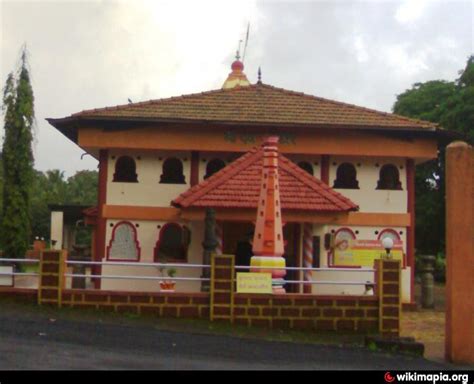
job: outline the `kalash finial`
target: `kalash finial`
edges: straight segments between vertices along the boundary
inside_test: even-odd
[[[250,84],[246,76],[243,72],[244,66],[240,59],[240,42],[239,44],[239,48],[236,52],[236,60],[232,63],[231,68],[232,72],[228,76],[222,87],[223,89],[227,89],[236,87],[249,86]]]
[[[257,84],[262,84],[261,77],[261,68],[259,65],[258,72],[258,79]]]

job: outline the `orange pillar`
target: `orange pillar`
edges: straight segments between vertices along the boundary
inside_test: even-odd
[[[415,163],[413,159],[407,159],[406,165],[407,191],[407,211],[410,215],[410,224],[407,230],[407,265],[411,268],[410,281],[410,303],[415,305]]]
[[[103,216],[103,207],[106,203],[107,190],[108,154],[109,156],[108,150],[99,150],[99,164],[98,197],[98,209],[95,240],[95,246],[94,261],[102,261],[105,255],[106,238],[106,220]],[[100,275],[102,270],[101,266],[94,265],[92,268],[92,275]],[[101,279],[97,278],[93,280],[95,289],[100,289],[101,285]]]
[[[474,155],[473,148],[466,143],[457,141],[448,146],[446,152],[446,259],[447,263],[446,278],[446,328],[445,349],[446,359],[454,363],[469,364],[474,364],[474,211]]]
[[[284,251],[284,247],[281,214],[279,187],[278,162],[278,137],[273,136],[266,139],[263,146],[264,156],[263,162],[262,177],[253,244],[252,250],[254,255],[251,259],[251,266],[253,271],[272,272],[273,288],[274,293],[284,293],[283,278],[287,272],[283,269],[268,269],[265,271],[265,267],[285,267],[285,261],[283,257]]]

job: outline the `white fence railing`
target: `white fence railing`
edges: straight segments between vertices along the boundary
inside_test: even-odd
[[[303,267],[259,267],[257,269],[270,270],[279,270],[292,271],[296,271],[327,272],[339,272],[374,273],[376,269],[370,268],[339,268],[321,267],[317,268]],[[313,280],[284,280],[286,284],[300,284],[323,285],[364,285],[362,286],[371,285],[375,285],[374,280],[354,281],[328,280]],[[235,266],[236,271],[243,270],[250,270],[255,269],[258,267],[241,266]]]
[[[182,263],[159,263],[115,262],[108,261],[104,262],[88,261],[75,261],[70,260],[66,261],[67,265],[104,266],[112,266],[135,267],[151,267],[160,269],[161,268],[188,268],[210,269],[210,265]],[[65,277],[81,277],[105,279],[117,279],[140,280],[154,280],[158,281],[163,280],[190,281],[210,281],[210,278],[202,277],[175,277],[154,276],[132,275],[118,275],[102,274],[98,275],[88,274],[77,274],[65,273]]]
[[[21,272],[15,270],[14,265],[21,264],[39,264],[39,260],[35,259],[28,259],[6,258],[0,258],[0,286],[4,286],[22,288],[38,288],[38,284],[39,272]],[[15,279],[15,277],[19,277],[24,279]]]
[[[163,269],[171,268],[178,269],[198,269],[202,272],[200,277],[192,276],[164,276],[162,272],[160,276],[153,276],[129,273],[125,270],[125,274],[111,273],[102,273],[98,274],[88,273],[70,273],[66,271],[65,277],[73,279],[102,279],[156,281],[166,281],[173,280],[177,282],[210,282],[210,272],[204,275],[203,271],[212,267],[209,265],[201,264],[179,263],[154,263],[119,261],[86,261],[66,260],[66,266],[75,266],[92,267],[96,266],[105,267],[109,266],[114,267],[137,267]],[[375,287],[374,276],[375,269],[371,268],[338,268],[322,267],[318,268],[298,267],[259,267],[260,269],[269,270],[284,270],[288,272],[294,271],[303,273],[307,271],[315,272],[311,280],[285,280],[284,284],[313,285],[340,286],[358,286]],[[349,273],[363,273],[366,278],[370,273],[371,279],[364,278],[356,279],[341,279],[340,275],[338,279],[317,278],[317,274],[324,274]],[[18,272],[13,267],[11,271],[0,271],[0,277],[5,276],[10,276],[39,277],[39,272]],[[34,264],[38,264],[40,260],[34,259],[24,259],[0,258],[0,266],[6,263],[17,264],[17,263]],[[251,271],[256,269],[256,267],[246,266],[235,266],[236,273],[243,270]]]

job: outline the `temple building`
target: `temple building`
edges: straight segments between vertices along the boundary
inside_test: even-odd
[[[434,124],[279,88],[258,81],[252,85],[245,75],[243,63],[236,59],[222,89],[175,97],[83,111],[67,117],[47,119],[55,128],[99,161],[99,190],[98,205],[85,210],[86,222],[94,226],[93,259],[99,261],[126,261],[131,263],[125,274],[122,267],[106,265],[101,268],[102,274],[159,275],[158,269],[140,267],[140,263],[163,261],[186,264],[202,264],[205,208],[215,208],[217,224],[218,253],[235,254],[253,233],[259,196],[263,162],[264,140],[270,136],[278,137],[278,173],[286,266],[322,268],[315,271],[289,271],[284,279],[298,281],[341,281],[341,284],[286,284],[287,292],[322,294],[364,294],[364,285],[348,285],[343,282],[373,280],[373,272],[363,270],[372,267],[374,260],[385,254],[380,241],[389,236],[395,242],[389,256],[402,260],[403,303],[414,303],[414,209],[415,205],[414,184],[415,166],[436,157],[439,128]],[[104,290],[127,289],[141,291],[158,291],[157,282],[104,279],[96,287]],[[177,291],[200,291],[200,282],[179,281]],[[201,276],[201,269],[178,268],[178,276]]]

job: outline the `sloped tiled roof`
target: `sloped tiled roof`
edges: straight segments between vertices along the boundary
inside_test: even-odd
[[[239,158],[212,176],[191,188],[172,201],[173,205],[179,207],[248,208],[257,208],[262,174],[263,160],[263,148],[255,148]],[[279,153],[278,162],[281,206],[283,210],[290,209],[294,210],[339,212],[359,209],[357,205],[316,178],[310,175],[284,156]]]
[[[96,206],[92,206],[94,207],[90,207],[83,210],[82,213],[86,216],[93,217],[97,217],[98,215],[98,207]]]
[[[104,108],[88,110],[76,113],[65,119],[48,119],[53,125],[61,120],[78,119],[107,119],[210,122],[233,123],[264,124],[274,125],[285,124],[323,126],[331,125],[364,127],[435,130],[436,124],[335,101],[283,89],[260,83],[252,85],[227,89],[221,89],[200,93]]]

